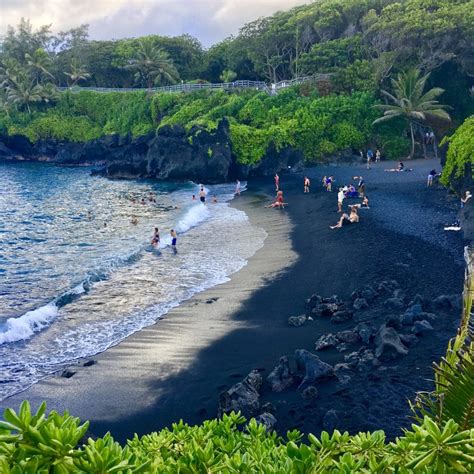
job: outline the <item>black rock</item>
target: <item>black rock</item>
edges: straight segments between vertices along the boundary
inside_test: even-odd
[[[271,371],[272,372],[268,375],[267,380],[271,387],[272,391],[276,392],[280,392],[293,385],[294,381],[293,375],[291,371],[290,372],[288,357],[284,356],[280,358],[278,365]]]
[[[332,377],[334,373],[332,366],[322,361],[319,357],[304,349],[295,350],[295,355],[298,369],[306,371],[304,377],[297,390],[302,390],[308,386],[321,379]]]
[[[422,321],[415,321],[415,322],[412,328],[411,332],[416,335],[421,335],[425,333],[433,330],[432,326],[429,322],[425,320],[420,320]]]
[[[264,425],[267,431],[271,431],[273,429],[277,422],[277,420],[274,415],[268,412],[265,412],[255,417],[255,421],[260,424]]]
[[[354,301],[353,306],[354,310],[360,311],[361,310],[368,308],[369,305],[368,304],[366,299],[362,298],[358,298]]]
[[[398,333],[394,328],[382,325],[377,333],[375,337],[375,343],[376,347],[375,354],[378,359],[383,361],[390,360],[400,356],[408,354],[408,349],[403,344]]]
[[[323,425],[324,429],[330,432],[334,431],[335,430],[339,422],[339,418],[337,412],[334,410],[330,410],[324,415],[323,420]]]

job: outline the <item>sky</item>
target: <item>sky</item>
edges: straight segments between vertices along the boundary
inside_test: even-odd
[[[151,34],[173,36],[188,33],[197,38],[207,47],[237,32],[242,25],[260,17],[270,15],[280,10],[286,10],[294,6],[309,3],[311,0],[0,0],[0,36],[5,34],[8,25],[16,25],[22,17],[29,18],[35,27],[46,24],[52,24],[52,30],[56,32],[86,23],[90,25],[90,38],[99,40],[141,36]]]

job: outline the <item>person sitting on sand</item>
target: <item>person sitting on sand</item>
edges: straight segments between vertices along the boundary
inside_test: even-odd
[[[155,247],[159,244],[160,240],[159,230],[160,229],[156,228],[154,230],[153,236],[151,241],[151,245],[154,247]]]
[[[352,206],[348,206],[351,208],[350,215],[344,213],[341,217],[336,225],[329,227],[332,229],[338,228],[342,227],[345,221],[350,224],[357,223],[359,222],[358,207],[359,209],[360,205],[350,205]]]
[[[176,248],[177,240],[177,234],[175,230],[171,228],[170,233],[172,240],[171,246],[173,250],[174,254],[178,253],[177,252],[177,246]]]
[[[275,202],[274,202],[269,205],[268,205],[264,207],[270,208],[274,208],[276,207],[280,209],[283,208],[283,210],[286,203],[285,204],[283,197],[283,191],[279,190],[277,193],[276,199]]]
[[[304,193],[309,193],[310,187],[310,181],[308,177],[306,175],[304,178]]]
[[[369,209],[369,200],[367,195],[365,195],[362,201],[361,208]]]

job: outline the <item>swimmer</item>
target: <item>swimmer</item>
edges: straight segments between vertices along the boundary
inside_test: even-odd
[[[138,224],[138,220],[136,216],[133,216],[131,220],[131,222],[133,225],[137,225]]]
[[[151,245],[156,248],[160,241],[159,229],[155,227],[154,232],[151,242]]]
[[[177,252],[176,243],[177,245],[177,234],[175,230],[171,228],[170,233],[172,240],[171,246],[173,250],[174,254],[178,253]]]
[[[192,200],[195,201],[196,199],[196,195],[193,194],[192,196]]]
[[[201,186],[199,193],[200,201],[203,203],[205,203],[206,197],[206,190],[205,192],[204,186]]]
[[[218,203],[217,196],[213,196],[212,201],[214,203]]]

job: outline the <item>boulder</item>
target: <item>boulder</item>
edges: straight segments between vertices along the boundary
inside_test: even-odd
[[[421,306],[422,308],[426,305],[426,301],[425,300],[421,295],[417,294],[416,294],[413,299],[409,304],[409,307],[417,304]]]
[[[303,390],[301,394],[304,399],[307,400],[312,400],[316,399],[318,395],[318,391],[317,388],[311,385],[310,385]]]
[[[280,392],[291,386],[294,382],[293,374],[290,370],[288,357],[284,356],[279,359],[278,365],[271,371],[272,372],[268,375],[267,380],[271,387],[272,391],[276,392]]]
[[[393,280],[384,280],[378,285],[378,289],[377,289],[379,293],[384,292],[388,294],[392,294],[395,289],[399,288],[400,285],[399,285],[397,281]]]
[[[346,331],[341,331],[336,334],[336,338],[340,341],[344,343],[348,343],[350,344],[358,342],[360,339],[360,337],[357,331],[353,330],[344,330]]]
[[[353,305],[353,309],[359,311],[368,308],[369,306],[366,299],[362,298],[358,298],[354,301]]]
[[[421,335],[425,333],[433,330],[433,328],[431,324],[426,320],[423,320],[419,321],[415,321],[411,331],[414,335]]]
[[[314,294],[308,299],[307,299],[305,304],[306,308],[310,309],[311,310],[316,307],[320,304],[322,303],[322,298],[320,295]]]
[[[277,420],[274,415],[268,412],[265,412],[255,417],[256,422],[265,426],[266,430],[269,431],[273,430],[273,429],[277,422]]]
[[[295,354],[298,370],[304,370],[305,372],[304,378],[298,387],[298,390],[302,390],[308,386],[321,379],[332,377],[334,374],[332,366],[322,361],[319,357],[304,349],[295,350]]]
[[[389,309],[393,309],[398,310],[402,309],[404,307],[404,303],[402,299],[395,297],[390,297],[392,298],[388,298],[384,303],[384,307],[385,306]]]
[[[339,422],[339,418],[337,412],[334,410],[330,410],[324,415],[323,420],[323,426],[326,431],[331,432],[335,430]]]
[[[376,298],[378,294],[376,290],[371,286],[367,285],[354,291],[351,295],[352,300],[360,299],[364,299],[368,302],[372,301]]]
[[[348,350],[349,346],[347,343],[341,343],[337,345],[336,348],[338,352],[344,352]]]
[[[416,335],[412,334],[399,334],[400,338],[403,344],[409,347],[412,347],[418,343],[418,338]]]
[[[352,311],[341,309],[332,314],[331,318],[331,322],[334,323],[341,323],[352,319],[353,315]]]
[[[368,344],[377,331],[375,327],[370,323],[364,322],[360,322],[355,328],[360,338],[364,344]]]
[[[322,335],[318,340],[315,345],[315,350],[318,351],[337,346],[339,344],[339,340],[338,339],[335,335],[330,333],[331,334]]]
[[[307,315],[303,314],[298,316],[293,316],[289,317],[288,322],[289,326],[296,327],[302,326],[302,325],[306,323],[307,319]]]
[[[450,296],[446,295],[440,295],[432,301],[434,307],[440,309],[450,309],[452,308],[452,304]]]
[[[347,363],[339,363],[334,366],[334,372],[339,382],[340,383],[344,385],[348,383],[351,379],[351,376],[349,375],[352,371],[350,365]]]
[[[368,349],[363,346],[359,350],[345,356],[344,359],[351,369],[356,370],[360,372],[364,372],[373,368],[381,364],[380,363],[371,350]]]
[[[259,396],[259,392],[263,381],[262,377],[258,371],[254,370],[253,369],[243,381],[236,384],[226,391],[221,392],[219,399],[218,416],[221,416],[225,413],[229,413],[232,411],[239,411],[247,418],[254,416],[260,410]]]
[[[375,337],[375,343],[376,347],[375,354],[378,359],[383,360],[390,360],[408,353],[408,349],[403,344],[397,331],[393,328],[382,325],[377,333]]]

